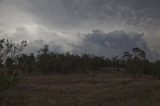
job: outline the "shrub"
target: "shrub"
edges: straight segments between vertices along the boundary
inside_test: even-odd
[[[12,74],[10,73],[5,70],[6,71],[1,71],[0,76],[0,93],[6,90],[7,90],[12,87],[16,85],[18,80],[18,76],[17,72],[13,72]]]

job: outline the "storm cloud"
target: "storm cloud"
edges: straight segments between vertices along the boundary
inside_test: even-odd
[[[90,54],[96,55],[98,56],[102,56],[110,58],[117,56],[120,58],[121,58],[124,52],[127,51],[132,51],[132,47],[133,48],[137,47],[142,49],[146,52],[147,56],[148,59],[152,59],[153,60],[157,59],[157,54],[148,47],[148,43],[144,40],[144,35],[143,33],[141,34],[134,32],[116,31],[106,33],[101,30],[94,30],[88,33],[78,33],[77,36],[79,41],[77,42],[71,42],[68,40],[59,36],[56,37],[49,41],[43,40],[38,40],[30,42],[26,50],[26,52],[33,52],[35,53],[42,47],[46,44],[50,45],[49,46],[49,50],[52,52],[64,53],[69,52],[73,54],[76,54],[81,55],[85,53]]]
[[[123,31],[115,31],[107,33],[104,32],[100,30],[94,30],[91,32],[86,34],[82,34],[81,36],[83,35],[83,43],[80,45],[74,48],[74,52],[81,53],[87,53],[96,55],[100,56],[111,57],[119,56],[120,58],[123,54],[123,52],[127,51],[131,51],[132,49],[133,48],[138,47],[146,51],[147,57],[150,58],[154,58],[155,54],[148,46],[147,42],[143,39],[144,35],[143,33],[141,34],[134,32],[129,32],[127,33]]]
[[[122,52],[136,46],[140,47],[148,51],[154,51],[158,54],[160,54],[160,48],[159,44],[160,36],[160,15],[159,10],[160,0],[0,0],[0,38],[6,38],[11,39],[17,42],[24,39],[28,40],[30,48],[37,48],[40,46],[35,42],[47,43],[51,45],[52,50],[63,52],[67,51],[79,53],[86,52],[90,52],[97,55],[103,55],[108,56],[117,55]],[[89,32],[94,29],[100,29],[100,32]],[[31,49],[27,51],[34,50]]]

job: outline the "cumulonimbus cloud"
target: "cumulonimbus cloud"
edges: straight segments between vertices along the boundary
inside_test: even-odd
[[[1,13],[0,22],[0,38],[8,38],[17,41],[22,39],[26,39],[30,41],[33,45],[37,45],[37,46],[31,46],[37,49],[38,43],[33,43],[36,40],[44,40],[45,43],[49,43],[51,46],[51,48],[57,48],[56,51],[69,51],[77,53],[88,52],[99,55],[103,55],[108,56],[117,55],[127,49],[137,46],[139,46],[147,51],[156,50],[160,53],[159,48],[159,39],[160,31],[159,33],[160,25],[160,15],[158,10],[160,10],[160,0],[0,0],[0,15]],[[104,31],[87,33],[93,29],[101,29]],[[86,33],[79,36],[76,35],[77,32]],[[145,32],[144,36],[138,32]],[[122,31],[114,31],[116,30],[124,30]],[[129,32],[134,31],[131,33]],[[132,33],[137,32],[139,33]]]
[[[7,38],[12,40],[16,42],[23,40],[28,40],[28,46],[25,50],[24,52],[27,53],[37,53],[38,50],[46,44],[48,44],[50,48],[50,51],[55,52],[62,53],[69,52],[75,54],[82,54],[86,53],[93,54],[99,56],[112,57],[117,56],[121,57],[124,51],[131,51],[132,48],[137,47],[141,48],[142,49],[146,52],[147,56],[147,58],[154,60],[155,58],[158,59],[157,56],[159,54],[154,51],[152,51],[148,45],[148,44],[144,38],[144,34],[142,33],[130,32],[126,32],[122,30],[120,31],[115,31],[109,32],[107,33],[101,30],[93,30],[92,32],[86,33],[79,33],[76,35],[72,36],[75,40],[69,38],[64,36],[57,32],[51,32],[45,29],[41,28],[35,33],[40,38],[34,38],[33,40],[32,35],[34,33],[29,33],[27,29],[28,28],[22,27],[16,29],[14,33],[10,33],[8,37],[6,37],[6,35],[2,30],[0,38]],[[19,36],[18,38],[16,37]]]
[[[148,58],[150,58],[154,55],[153,54],[150,48],[149,48],[147,43],[143,37],[144,35],[143,33],[141,34],[134,32],[128,32],[128,33],[124,31],[115,31],[107,33],[104,32],[100,30],[93,30],[91,33],[83,34],[83,43],[77,47],[74,48],[74,52],[81,53],[89,53],[101,56],[110,57],[118,56],[122,56],[123,52],[127,51],[131,51],[133,47],[138,47],[146,51],[146,53],[148,56]]]

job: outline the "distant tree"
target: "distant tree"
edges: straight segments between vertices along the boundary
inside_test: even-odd
[[[134,48],[132,49],[134,56],[134,58],[145,59],[146,57],[145,51],[144,51],[139,48]]]
[[[10,69],[13,68],[14,64],[14,60],[11,58],[7,58],[6,61],[6,67]]]
[[[12,40],[5,39],[1,39],[0,42],[0,66],[6,66],[4,67],[9,68],[13,67],[13,66],[16,61],[16,55],[22,51],[27,45],[27,41],[22,41],[20,45],[18,44],[13,43]]]
[[[28,70],[27,68],[28,72],[29,73],[33,72],[35,66],[36,60],[36,59],[33,53],[32,52],[29,56],[29,58],[27,62],[28,64]]]
[[[16,68],[18,68],[24,73],[29,73],[33,72],[34,68],[35,68],[36,60],[36,59],[33,53],[29,54],[31,55],[23,54],[17,56],[18,63],[18,67]]]
[[[52,72],[50,71],[54,69],[50,68],[54,66],[53,65],[51,61],[52,58],[50,57],[49,52],[49,46],[48,45],[44,45],[40,50],[38,50],[39,55],[38,53],[37,58],[37,65],[42,72],[45,73]]]
[[[124,53],[122,59],[123,57],[126,61],[126,69],[135,76],[138,75],[136,74],[142,75],[143,71],[144,71],[146,54],[145,51],[144,51],[139,48],[133,48],[132,51],[132,53],[128,52],[129,51],[125,52]]]
[[[26,41],[22,41],[21,44],[16,44],[11,41],[12,40],[5,39],[1,39],[0,42],[0,68],[4,68],[0,70],[0,93],[1,93],[10,88],[16,84],[17,83],[18,75],[18,71],[13,70],[17,64],[17,58],[16,58],[18,53],[19,53],[27,46],[27,42]],[[0,95],[2,96],[1,98],[4,96]]]
[[[122,58],[123,58],[128,61],[128,60],[132,59],[132,53],[131,55],[129,51],[125,51],[127,52],[124,52]]]
[[[49,45],[44,45],[44,47],[39,50],[38,51],[39,54],[46,55],[49,51]]]

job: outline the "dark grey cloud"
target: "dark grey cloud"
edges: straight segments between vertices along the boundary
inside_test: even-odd
[[[158,0],[118,0],[66,0],[60,0],[64,6],[68,9],[68,11],[72,13],[73,16],[76,16],[85,19],[93,19],[116,22],[126,22],[126,24],[135,24],[133,25],[141,24],[145,24],[146,28],[148,26],[150,26],[150,24],[159,25],[159,23],[155,22],[155,18],[157,20],[159,20],[160,16],[159,12],[156,10],[160,10],[159,4],[160,6],[160,1]]]
[[[125,51],[131,51],[132,49],[133,48],[138,47],[142,49],[146,52],[148,60],[149,59],[154,60],[158,59],[157,56],[159,57],[158,53],[154,51],[153,51],[148,47],[148,43],[145,41],[143,32],[142,34],[141,34],[134,32],[128,32],[128,33],[124,31],[115,31],[107,33],[104,32],[100,30],[93,30],[92,32],[84,34],[78,34],[78,38],[79,38],[81,42],[78,44],[74,42],[69,42],[67,39],[57,36],[53,39],[52,40],[47,42],[44,40],[38,40],[30,42],[25,52],[29,52],[28,53],[32,52],[36,53],[37,51],[38,50],[46,44],[48,44],[50,48],[50,51],[55,52],[62,53],[69,52],[75,54],[81,54],[79,55],[86,53],[92,54],[100,56],[103,56],[111,58],[115,56],[117,56],[121,57]]]
[[[27,53],[37,53],[38,50],[46,44],[48,44],[50,48],[50,51],[61,53],[69,52],[75,54],[82,54],[87,53],[96,55],[100,56],[111,57],[117,56],[121,57],[124,51],[130,51],[133,47],[138,47],[146,51],[148,58],[153,60],[159,58],[155,58],[155,57],[159,57],[158,53],[156,51],[152,51],[149,47],[148,44],[144,38],[144,33],[140,34],[135,32],[115,31],[107,33],[102,31],[103,30],[93,30],[92,32],[83,34],[79,32],[76,36],[77,40],[73,41],[55,32],[49,32],[48,30],[41,28],[35,33],[41,37],[38,39],[31,36],[34,34],[27,33],[27,28],[23,27],[18,27],[15,32],[7,35],[6,33],[2,32],[1,33],[1,38],[7,38],[11,39],[16,42],[23,40],[28,40],[28,46],[25,50],[24,52]],[[20,36],[24,34],[26,35],[24,36]],[[12,35],[13,36],[8,36],[8,35]],[[16,39],[14,38],[19,37]]]
[[[125,22],[126,24],[137,25],[152,26],[159,26],[159,21],[155,21],[155,20],[159,20],[160,16],[159,11],[157,11],[160,10],[159,4],[160,6],[160,1],[158,0],[107,0],[11,0],[6,0],[2,1],[3,5],[7,5],[3,8],[13,7],[18,9],[18,11],[12,10],[9,11],[19,12],[23,13],[23,12],[31,16],[33,17],[31,18],[37,18],[34,20],[42,23],[51,24],[52,26],[57,25],[57,27],[61,27],[66,26],[74,28],[78,24],[84,23],[89,20],[98,21],[108,21],[114,23],[114,22],[118,23]]]
[[[57,51],[90,52],[99,55],[104,55],[109,56],[118,54],[121,52],[134,46],[139,46],[143,48],[147,51],[154,50],[158,51],[160,53],[159,49],[160,31],[160,12],[159,14],[160,6],[160,0],[0,0],[0,38],[9,38],[18,41],[23,39],[27,39],[31,42],[42,39],[46,43],[52,44],[52,48],[56,48]],[[78,32],[86,33],[93,29],[101,29],[104,31],[88,33],[83,36],[76,35],[77,31]],[[35,45],[35,49],[38,46],[35,42],[31,45]],[[143,37],[139,32],[144,33]],[[124,30],[122,31],[114,31],[116,30]]]
[[[160,24],[160,16],[159,12],[160,8],[159,6],[160,4],[159,0],[105,0],[11,0],[4,0],[0,6],[1,7],[6,9],[9,8],[8,10],[11,16],[14,19],[12,16],[16,14],[16,18],[23,17],[20,20],[24,18],[25,16],[24,21],[26,21],[25,18],[29,21],[32,21],[38,24],[49,26],[56,29],[63,30],[72,30],[90,29],[88,30],[93,29],[90,27],[103,27],[103,29],[110,27],[113,30],[120,30],[118,29],[114,29],[116,25],[120,27],[119,28],[125,27],[132,26],[134,31],[134,27],[143,27],[148,28],[154,27],[159,28]],[[6,14],[3,10],[1,14]]]
[[[94,26],[96,27],[101,26],[102,23],[110,25],[116,25],[120,24],[127,25],[145,27],[159,27],[160,25],[160,15],[158,11],[160,7],[159,8],[160,2],[157,0],[105,0],[44,0],[13,0],[15,2],[12,2],[21,12],[24,12],[28,14],[34,18],[34,21],[38,23],[56,28],[74,29],[79,28]],[[9,2],[5,3],[7,4],[11,2]]]
[[[107,33],[104,32],[100,30],[93,30],[91,33],[83,34],[84,38],[83,39],[83,43],[80,45],[74,48],[74,52],[81,53],[88,53],[101,56],[111,57],[118,56],[122,56],[123,52],[126,51],[131,51],[132,49],[133,48],[138,47],[146,51],[146,53],[148,56],[148,58],[154,58],[155,53],[153,53],[151,49],[148,46],[147,42],[143,39],[144,34],[140,34],[135,32],[131,32],[127,33],[123,31],[115,31]]]

